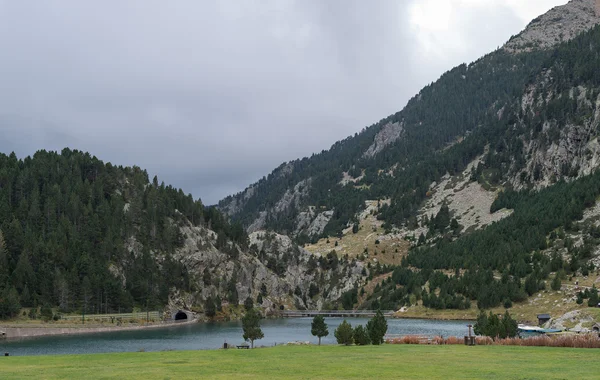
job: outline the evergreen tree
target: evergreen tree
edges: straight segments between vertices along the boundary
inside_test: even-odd
[[[215,302],[211,296],[209,296],[205,301],[204,308],[204,312],[207,317],[211,318],[215,316],[216,314],[216,307]]]
[[[349,345],[353,344],[353,330],[350,324],[344,319],[342,323],[334,330],[334,335],[338,344]]]
[[[370,344],[370,338],[368,332],[362,325],[359,325],[353,329],[353,339],[355,344],[358,345],[366,345]]]
[[[249,310],[253,308],[254,307],[252,298],[249,295],[244,302],[244,306],[246,310]]]
[[[551,289],[555,291],[559,291],[561,288],[562,284],[558,273],[557,273],[552,281],[551,285]]]
[[[262,318],[259,312],[255,309],[249,309],[246,313],[242,319],[243,336],[244,340],[251,342],[251,348],[253,348],[254,342],[255,340],[262,339],[264,335],[260,327],[260,319]]]
[[[488,336],[495,340],[497,338],[515,337],[518,332],[518,324],[510,315],[507,310],[501,319],[495,314],[490,311],[488,316],[482,311],[481,311],[474,326],[474,331],[476,335],[481,335]]]
[[[17,316],[21,308],[19,301],[19,297],[15,287],[7,288],[0,294],[0,319],[8,319],[13,318]]]
[[[504,337],[513,337],[517,336],[518,332],[518,324],[510,315],[507,310],[504,315],[502,321],[503,327],[504,325],[504,330],[505,334]]]
[[[382,310],[377,310],[376,315],[368,322],[366,327],[370,340],[373,345],[379,345],[384,343],[384,337],[387,332],[388,325],[386,320],[381,311]]]
[[[323,316],[321,315],[315,315],[311,324],[311,334],[318,337],[318,343],[320,346],[321,342],[321,338],[324,337],[328,336],[329,332],[328,333],[328,328]]]
[[[0,232],[0,290],[7,284],[9,274],[8,259],[5,240],[1,229]]]

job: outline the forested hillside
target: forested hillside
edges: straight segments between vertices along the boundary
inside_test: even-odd
[[[201,201],[155,179],[150,182],[147,172],[137,167],[119,167],[103,162],[87,153],[65,149],[61,153],[41,151],[22,160],[13,155],[0,154],[0,318],[13,316],[22,307],[56,307],[62,312],[118,312],[140,308],[161,309],[171,302],[179,302],[179,307],[193,307],[197,310],[221,308],[221,300],[234,305],[243,303],[247,298],[266,307],[287,304],[294,308],[337,300],[343,291],[364,276],[362,265],[335,257],[335,267],[327,260],[316,260],[285,238],[268,234],[249,238],[240,225],[230,225],[216,208],[203,207]]]
[[[133,305],[154,307],[166,303],[170,287],[190,289],[187,270],[172,258],[175,250],[183,245],[183,237],[178,227],[179,221],[185,218],[195,225],[210,224],[214,230],[242,244],[248,239],[241,228],[231,228],[215,210],[207,209],[198,201],[178,190],[157,181],[149,182],[147,173],[139,168],[115,167],[87,154],[66,149],[59,153],[41,151],[32,156],[20,161],[15,155],[0,155],[0,217],[2,238],[0,242],[0,286],[6,292],[18,293],[21,306],[58,305],[67,312],[85,304],[94,305],[94,309],[111,311],[132,309]],[[128,241],[137,240],[144,248],[140,253],[128,249]],[[115,263],[125,272],[117,274]],[[128,279],[125,284],[120,280],[120,275]],[[160,251],[160,261],[154,256]]]
[[[521,92],[527,82],[540,68],[548,52],[539,52],[523,55],[514,55],[501,51],[497,51],[470,65],[462,65],[446,73],[435,83],[426,87],[408,103],[405,109],[366,129],[362,133],[338,142],[329,150],[313,156],[285,164],[244,192],[220,202],[219,207],[231,216],[248,226],[263,213],[261,226],[294,235],[300,213],[309,206],[333,211],[332,217],[322,231],[323,235],[337,235],[364,205],[365,200],[391,197],[394,202],[384,217],[392,223],[398,223],[416,211],[431,183],[447,172],[455,173],[463,169],[473,158],[482,153],[487,140],[494,137],[479,131],[478,127],[502,124],[500,128],[506,127],[506,121],[498,120],[497,113]],[[401,138],[389,144],[385,150],[374,156],[363,156],[380,130],[390,123],[397,123],[403,126]],[[470,133],[476,133],[470,139],[449,149],[443,150]],[[359,180],[343,184],[342,179],[345,172]]]
[[[598,197],[600,153],[600,19],[593,0],[574,0],[533,20],[521,34],[512,38],[506,46],[470,64],[463,64],[449,71],[410,100],[405,108],[318,154],[284,164],[246,190],[219,202],[219,209],[251,230],[272,229],[293,236],[299,244],[309,243],[314,252],[322,254],[331,239],[341,244],[363,230],[369,230],[352,241],[365,249],[355,256],[374,265],[386,251],[379,244],[384,241],[407,240],[413,245],[408,252],[399,252],[397,242],[385,245],[404,257],[401,264],[371,291],[359,285],[345,296],[361,307],[391,309],[418,303],[433,309],[466,309],[476,302],[480,308],[509,307],[544,289],[551,273],[559,290],[561,280],[591,274],[598,266],[599,249],[596,201]]]
[[[380,210],[379,217],[389,229],[400,226],[417,213],[432,184],[448,173],[452,176],[461,172],[475,159],[485,153],[486,157],[475,175],[485,174],[485,180],[493,185],[507,182],[518,187],[537,186],[544,175],[544,158],[529,143],[546,148],[568,138],[560,133],[569,125],[593,125],[597,94],[596,87],[598,51],[598,31],[585,32],[600,20],[594,12],[594,3],[590,0],[575,0],[533,21],[523,33],[511,40],[510,49],[500,49],[470,64],[463,64],[447,72],[434,83],[424,88],[400,111],[365,129],[360,133],[337,142],[329,150],[284,164],[241,193],[226,198],[219,203],[219,209],[252,231],[267,228],[293,236],[301,243],[340,234],[342,230],[356,222],[356,213],[364,208],[366,200],[390,199],[389,206]],[[552,31],[572,28],[572,34],[546,42],[538,49],[529,42],[515,54],[515,44],[533,33],[537,36],[544,31]],[[577,176],[582,164],[569,167],[560,162],[550,162],[560,172],[553,179]],[[522,108],[527,101],[524,96],[541,99],[528,109]],[[581,152],[576,152],[567,160],[580,159]],[[587,86],[584,92],[577,86]],[[580,96],[588,100],[582,104]]]

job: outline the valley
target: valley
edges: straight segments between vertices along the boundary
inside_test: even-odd
[[[168,317],[178,310],[188,310],[202,321],[237,320],[256,306],[264,317],[276,317],[281,310],[394,309],[399,318],[476,319],[481,311],[508,312],[521,322],[536,323],[536,314],[549,313],[555,318],[580,309],[580,332],[597,319],[600,254],[600,76],[600,14],[595,0],[573,0],[538,17],[503,46],[470,63],[454,67],[415,94],[405,107],[314,155],[285,162],[253,184],[211,206],[135,166],[117,166],[84,152],[67,148],[59,152],[42,150],[22,159],[9,152],[0,155],[0,320],[58,324],[63,316],[157,310]],[[579,326],[574,317],[568,328]]]

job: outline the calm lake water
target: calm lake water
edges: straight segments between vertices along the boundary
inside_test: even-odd
[[[9,352],[11,356],[96,353],[119,352],[214,349],[222,347],[224,342],[237,345],[243,343],[241,322],[224,322],[222,323],[201,323],[143,330],[31,338],[19,340],[0,341],[0,353]],[[255,346],[270,346],[295,341],[317,343],[318,339],[310,334],[312,318],[289,318],[291,319],[262,320],[261,325],[265,338],[255,341]],[[410,319],[388,319],[388,335],[462,336],[467,333],[466,321],[441,321]],[[322,344],[335,344],[334,330],[342,322],[343,318],[325,318],[329,328],[329,336],[322,338]],[[348,322],[355,326],[361,324],[366,326],[368,318],[348,318]]]

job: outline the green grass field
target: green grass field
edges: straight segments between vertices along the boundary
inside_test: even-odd
[[[574,349],[526,347],[484,346],[471,347],[457,346],[397,345],[350,347],[332,346],[294,346],[244,350],[182,351],[167,352],[15,357],[0,357],[0,376],[3,380],[32,378],[39,379],[113,379],[198,379],[202,378],[237,379],[271,378],[276,379],[348,378],[443,379],[598,379],[600,375],[597,363],[600,351],[592,349]]]

